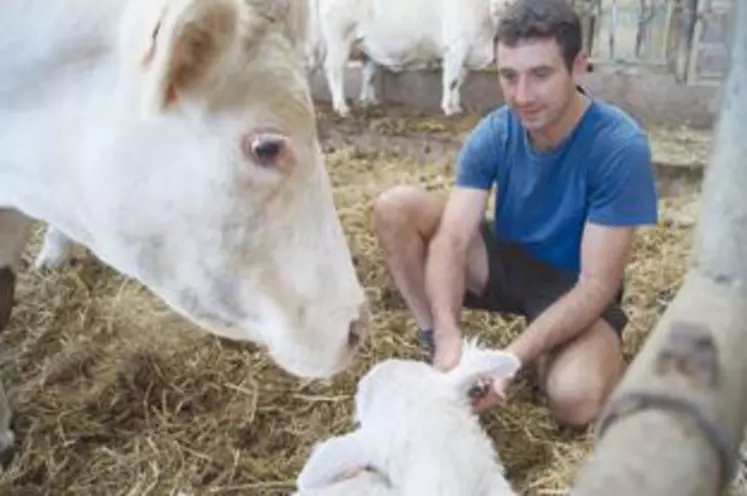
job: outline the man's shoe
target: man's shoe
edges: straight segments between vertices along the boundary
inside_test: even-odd
[[[435,349],[435,345],[434,330],[419,330],[419,335],[420,345],[426,354],[428,362],[432,364],[434,359]]]

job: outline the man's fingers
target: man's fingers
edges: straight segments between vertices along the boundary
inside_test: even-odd
[[[490,388],[481,392],[481,394],[476,394],[473,396],[471,401],[473,409],[479,413],[481,413],[493,407],[503,403],[503,399],[496,393],[494,389]]]
[[[471,398],[480,398],[486,395],[492,389],[489,381],[479,381],[478,383],[471,387],[468,393]]]
[[[489,393],[479,398],[475,398],[472,403],[473,410],[477,413],[483,413],[488,410],[498,405],[500,402],[499,398],[493,393]]]

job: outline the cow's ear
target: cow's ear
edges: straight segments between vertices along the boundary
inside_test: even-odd
[[[241,0],[177,0],[164,3],[157,16],[148,25],[148,32],[139,34],[147,37],[139,62],[142,77],[142,94],[145,99],[144,105],[149,112],[161,112],[176,104],[184,92],[195,89],[207,81],[211,72],[221,65],[220,60],[229,53],[238,36],[243,5]]]

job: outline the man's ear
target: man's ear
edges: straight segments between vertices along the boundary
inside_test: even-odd
[[[580,51],[575,59],[572,68],[572,75],[576,78],[582,77],[592,70],[592,67],[586,54]]]

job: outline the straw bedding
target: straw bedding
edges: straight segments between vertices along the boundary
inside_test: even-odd
[[[378,152],[340,143],[326,151],[335,197],[358,271],[372,303],[374,334],[355,369],[327,384],[307,384],[282,373],[259,349],[210,337],[175,315],[137,283],[107,268],[83,251],[73,267],[40,273],[29,269],[21,273],[17,305],[10,327],[0,337],[3,353],[0,373],[12,397],[19,447],[0,475],[0,493],[17,495],[58,494],[95,495],[288,494],[313,442],[349,429],[355,381],[374,361],[393,356],[418,356],[413,323],[386,272],[372,228],[371,204],[378,192],[398,183],[419,183],[433,189],[449,189],[453,167],[453,146],[423,158],[381,146]],[[484,418],[506,464],[511,482],[524,494],[560,494],[568,487],[576,470],[591,450],[591,436],[561,432],[552,422],[542,402],[522,379],[511,391],[510,404]],[[676,292],[686,268],[697,203],[696,196],[662,200],[662,221],[658,227],[642,231],[636,243],[625,305],[632,319],[625,335],[625,357],[630,360]],[[381,136],[428,135],[458,142],[475,121],[409,118],[371,115],[347,126],[346,133],[376,130]],[[481,335],[487,342],[500,347],[522,330],[523,319],[465,311],[462,318],[464,333]],[[320,121],[325,135],[344,127],[324,113]],[[39,247],[39,232],[25,253],[29,264]]]

